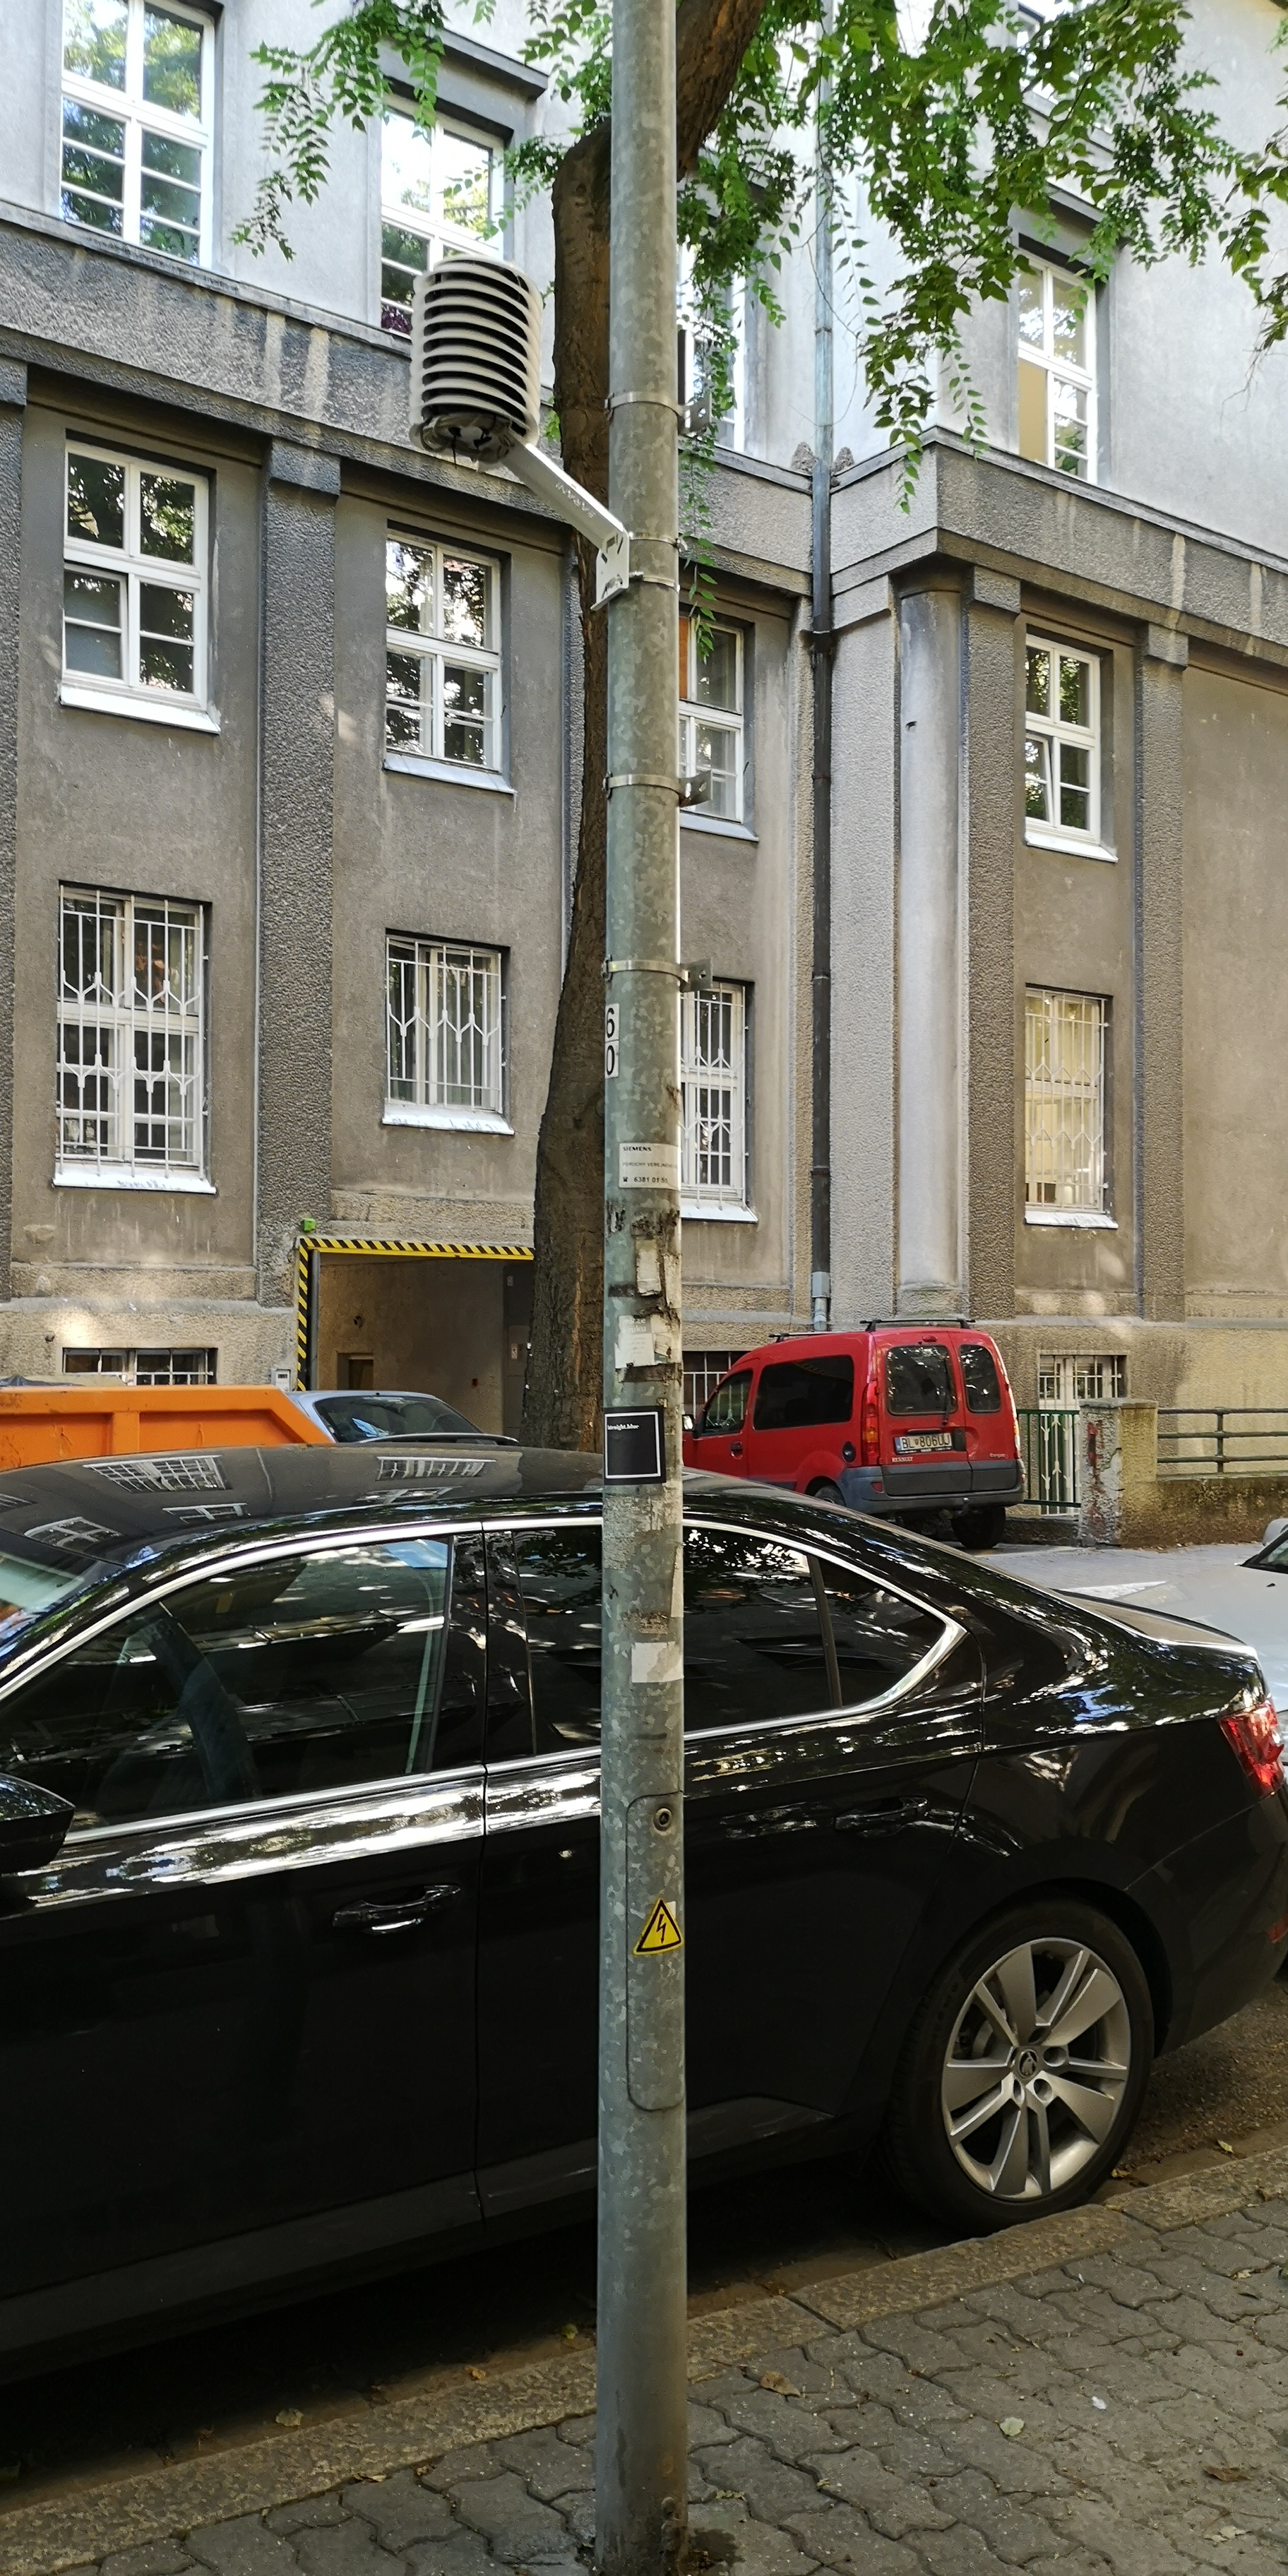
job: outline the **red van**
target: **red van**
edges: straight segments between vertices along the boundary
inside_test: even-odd
[[[685,1464],[774,1484],[916,1525],[949,1515],[957,1541],[976,1550],[994,1546],[1004,1533],[1006,1503],[1021,1500],[1024,1488],[1014,1401],[1000,1354],[987,1334],[963,1324],[904,1325],[873,1325],[856,1332],[790,1337],[753,1350],[717,1384],[684,1443]]]

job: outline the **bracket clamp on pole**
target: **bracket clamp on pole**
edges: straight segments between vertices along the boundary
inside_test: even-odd
[[[605,958],[603,970],[606,982],[617,975],[629,973],[658,975],[675,979],[679,988],[709,997],[713,988],[711,964],[709,960],[687,963],[627,957],[618,959]]]

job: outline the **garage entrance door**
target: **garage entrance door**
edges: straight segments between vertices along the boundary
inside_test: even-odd
[[[532,1307],[532,1252],[514,1245],[388,1241],[313,1235],[299,1238],[297,1269],[297,1381],[302,1387],[425,1390],[438,1394],[487,1431],[519,1432]]]

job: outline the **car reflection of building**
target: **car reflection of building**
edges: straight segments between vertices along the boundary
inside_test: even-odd
[[[511,479],[428,459],[407,438],[407,322],[416,275],[462,247],[514,257],[543,285],[552,265],[547,208],[504,208],[503,145],[559,128],[565,110],[526,61],[520,0],[448,30],[437,123],[421,133],[398,98],[383,129],[334,135],[332,185],[291,214],[292,264],[237,244],[263,155],[236,49],[315,33],[309,0],[225,10],[98,0],[91,14],[33,0],[7,26],[0,159],[0,1369],[160,1382],[292,1376],[354,1388],[428,1385],[489,1430],[518,1425],[531,1301],[532,1193],[578,827],[580,647],[569,541]],[[1287,1308],[1275,1158],[1248,1107],[1287,1034],[1280,820],[1288,790],[1288,496],[1274,360],[1244,390],[1255,321],[1241,285],[1174,263],[1086,282],[1087,212],[1071,197],[1033,228],[1020,287],[964,324],[987,435],[973,453],[943,393],[911,511],[838,344],[831,483],[831,1247],[822,1279],[809,1241],[813,870],[811,455],[815,285],[806,252],[785,265],[781,329],[738,297],[734,412],[720,427],[709,505],[717,606],[709,655],[686,620],[677,637],[678,758],[707,791],[681,824],[684,954],[712,960],[713,990],[683,1000],[685,1334],[691,1411],[730,1357],[811,1320],[969,1314],[995,1331],[1022,1409],[1058,1412],[1089,1367],[1167,1405],[1281,1403]],[[1265,95],[1265,25],[1224,0],[1221,61],[1232,114]],[[682,292],[678,366],[692,392],[703,358]]]

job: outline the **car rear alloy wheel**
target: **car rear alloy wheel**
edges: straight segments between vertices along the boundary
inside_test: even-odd
[[[987,2227],[1068,2207],[1093,2192],[1120,2152],[1134,2122],[1152,2054],[1152,2010],[1141,1965],[1115,1923],[1071,1897],[1015,1910],[969,1944],[931,1990],[910,2036],[892,2102],[887,2153],[893,2177],[920,2199]]]
[[[1098,2153],[1116,2120],[1130,2071],[1131,2026],[1123,1991],[1106,1963],[1079,1942],[1046,1937],[1011,1949],[978,1979],[952,2035],[941,2079],[941,2107],[948,2139],[959,2165],[976,2187],[1004,2200],[1046,2199],[1081,2175]]]

